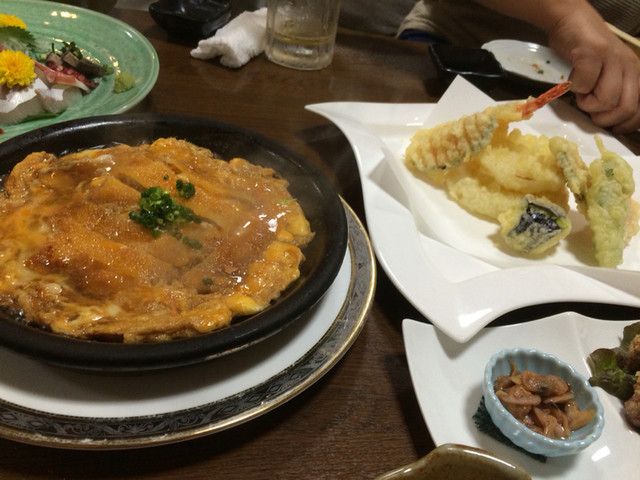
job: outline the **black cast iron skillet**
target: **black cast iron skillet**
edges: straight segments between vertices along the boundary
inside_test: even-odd
[[[176,137],[209,149],[222,159],[241,157],[255,164],[271,168],[289,182],[289,191],[298,200],[310,222],[315,237],[303,252],[306,258],[301,267],[301,277],[262,313],[237,320],[229,327],[196,337],[152,344],[128,344],[80,340],[52,333],[30,326],[16,313],[0,307],[0,345],[25,355],[54,365],[92,371],[115,372],[149,371],[198,363],[244,348],[275,334],[299,317],[319,300],[335,279],[344,258],[348,237],[345,213],[340,198],[329,181],[305,159],[281,144],[263,136],[239,127],[202,118],[145,114],[127,114],[115,116],[100,116],[68,121],[32,131],[0,143],[0,174],[7,174],[15,164],[34,151],[45,151],[59,155],[83,149],[118,144],[136,145],[164,137]]]

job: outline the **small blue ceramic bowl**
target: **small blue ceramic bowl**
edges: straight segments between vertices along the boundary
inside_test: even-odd
[[[552,355],[535,350],[521,348],[503,349],[492,357],[486,366],[482,385],[486,408],[492,420],[502,433],[516,445],[532,453],[550,457],[562,456],[575,454],[589,446],[600,437],[604,424],[603,408],[593,387],[589,385],[588,381],[571,366]],[[528,370],[541,374],[549,374],[561,377],[570,385],[574,393],[576,402],[581,410],[593,409],[596,413],[589,424],[573,432],[569,438],[564,440],[551,439],[528,428],[509,413],[496,396],[493,386],[498,375],[508,375],[511,369],[510,359],[520,371]]]

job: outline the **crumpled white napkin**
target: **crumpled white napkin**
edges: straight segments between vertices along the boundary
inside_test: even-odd
[[[191,56],[200,59],[208,59],[220,56],[220,64],[230,68],[238,68],[244,65],[252,58],[258,55],[264,50],[266,41],[266,19],[267,7],[253,11],[245,11],[217,31],[214,36],[207,39],[200,40],[197,47],[191,51]]]

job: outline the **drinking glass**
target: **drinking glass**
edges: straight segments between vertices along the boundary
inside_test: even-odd
[[[268,0],[267,7],[267,41],[265,51],[268,59],[275,63],[291,68],[305,70],[315,70],[327,67],[332,61],[340,8],[340,0]]]

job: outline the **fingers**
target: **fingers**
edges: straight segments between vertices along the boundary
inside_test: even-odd
[[[605,113],[603,119],[597,118],[596,121],[604,123],[597,123],[598,125],[609,126],[613,126],[613,131],[617,133],[630,133],[640,129],[640,80],[636,80],[636,99],[635,108],[631,100],[628,101],[630,106],[628,111],[624,111],[618,115],[619,112],[613,111],[614,115],[612,118],[608,118]],[[625,105],[622,101],[620,105]]]
[[[548,31],[550,45],[563,57],[570,61],[573,67],[570,77],[579,108],[591,115],[593,122],[600,127],[611,127],[620,131],[631,131],[639,128],[640,116],[640,58],[610,30],[596,10],[585,3],[570,14],[561,15]]]
[[[569,79],[572,84],[572,89],[577,95],[581,95],[586,98],[593,92],[597,85],[604,65],[601,57],[593,55],[586,56],[578,54],[572,62],[573,66]],[[595,99],[589,101],[598,101]]]
[[[640,129],[640,104],[635,114],[627,120],[618,124],[614,125],[613,130],[616,133],[631,133],[639,129]]]
[[[620,132],[628,132],[640,128],[640,62],[637,56],[630,51],[621,50],[617,52],[611,52],[606,56],[585,56],[574,61],[574,69],[571,76],[572,88],[576,94],[577,104],[584,111],[590,114],[594,124],[603,127],[611,127]],[[602,59],[601,63],[598,58]]]
[[[575,65],[574,70],[575,74],[572,75],[572,86],[574,91],[578,97],[578,104],[580,108],[589,113],[609,112],[619,106],[623,95],[623,89],[629,87],[624,84],[623,72],[614,66],[603,64],[598,64],[598,62],[589,62],[592,66],[585,67],[581,65]]]
[[[600,111],[594,111],[591,114],[592,121],[597,125],[605,127],[614,127],[614,130],[621,133],[633,131],[640,127],[640,80],[638,74],[628,74],[623,78],[618,102],[610,109],[606,109],[610,105],[606,102],[601,102],[606,107]]]

